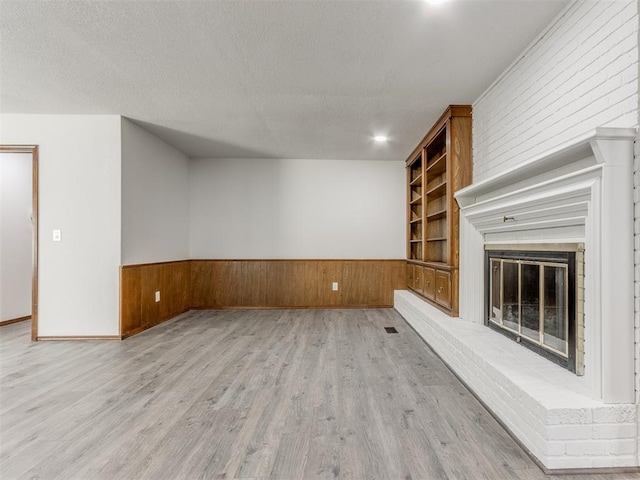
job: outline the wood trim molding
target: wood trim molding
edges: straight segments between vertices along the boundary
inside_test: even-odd
[[[315,309],[380,309],[393,308],[393,305],[372,305],[369,304],[365,305],[350,305],[346,306],[338,305],[314,305],[292,306],[270,306],[266,305],[254,306],[207,306],[191,307],[190,310],[291,310],[298,309],[302,310]]]
[[[185,260],[183,261],[196,262],[349,262],[377,262],[375,263],[384,262],[398,262],[398,259],[359,259],[355,258],[333,259],[303,258],[294,258],[290,259],[282,258],[273,259],[263,258],[261,259],[195,259]],[[160,262],[163,263],[172,263],[170,262]],[[136,264],[131,266],[137,266]]]
[[[27,316],[19,317],[2,321],[0,323],[0,327],[20,322],[32,319],[30,315]]]
[[[127,269],[144,267],[153,266],[166,265],[182,263],[192,261],[189,259],[186,259],[182,260],[177,260],[162,262],[154,262],[135,264],[121,265],[121,269]]]
[[[32,157],[32,220],[33,224],[32,233],[32,287],[31,324],[31,337],[32,341],[38,341],[38,233],[39,223],[38,219],[39,203],[39,180],[38,173],[39,149],[38,145],[0,145],[0,152],[13,153],[30,153]]]
[[[120,340],[123,338],[119,335],[113,335],[111,336],[41,336],[37,337],[37,341],[76,341],[99,340]]]

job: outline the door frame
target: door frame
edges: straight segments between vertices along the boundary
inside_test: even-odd
[[[32,160],[32,259],[32,293],[31,316],[31,341],[37,341],[38,337],[38,224],[38,154],[39,152],[38,145],[0,145],[0,152],[5,153],[30,153]]]

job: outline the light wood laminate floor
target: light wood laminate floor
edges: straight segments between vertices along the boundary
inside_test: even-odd
[[[484,479],[535,480],[547,478],[393,309],[370,310],[193,311],[125,341],[29,342],[29,322],[0,328],[1,389],[0,394],[0,477],[4,479],[319,479]],[[559,476],[565,480],[640,479],[640,475]],[[398,334],[386,334],[384,326],[396,327]]]

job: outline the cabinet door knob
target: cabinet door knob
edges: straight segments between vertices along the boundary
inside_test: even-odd
[[[430,286],[430,281],[426,281],[426,285],[427,287]]]
[[[443,287],[439,287],[437,291],[439,292],[437,293],[442,293],[443,291]]]

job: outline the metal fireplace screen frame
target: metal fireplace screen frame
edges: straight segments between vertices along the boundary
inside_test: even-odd
[[[503,334],[553,362],[577,374],[582,374],[580,349],[576,349],[578,335],[577,328],[580,322],[576,314],[576,251],[557,251],[499,250],[487,248],[485,252],[485,325]],[[546,304],[545,274],[547,270],[557,276],[561,276],[564,290],[559,297],[564,301],[564,305],[551,307]],[[545,336],[545,326],[553,310],[565,319],[564,331],[559,339],[551,335]],[[529,281],[526,294],[531,298],[523,302],[523,286],[526,269],[528,272],[527,276],[538,282],[537,299]],[[505,287],[505,265],[511,273],[516,272],[516,285],[511,280]],[[499,290],[493,288],[497,277],[500,281]],[[505,304],[505,292],[508,292],[508,305]],[[493,308],[497,300],[500,308]],[[526,308],[529,314],[522,314]],[[498,275],[494,274],[499,269]]]

